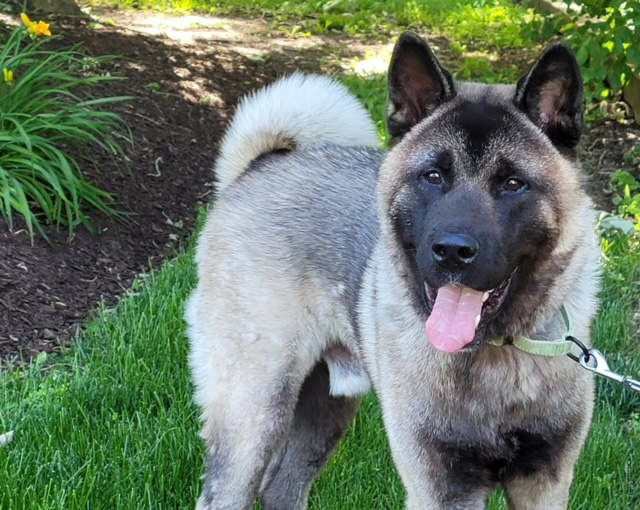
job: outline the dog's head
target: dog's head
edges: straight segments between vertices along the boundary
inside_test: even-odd
[[[379,197],[384,219],[383,234],[391,240],[397,257],[404,266],[414,305],[427,321],[427,333],[432,344],[441,351],[454,352],[487,339],[517,333],[533,324],[534,314],[549,297],[549,290],[569,262],[580,238],[575,219],[589,202],[582,189],[576,151],[583,125],[583,96],[580,69],[571,51],[563,44],[551,45],[516,85],[491,86],[468,83],[454,83],[449,72],[442,67],[426,43],[413,33],[404,33],[396,43],[389,71],[389,104],[388,123],[393,146],[381,170]]]

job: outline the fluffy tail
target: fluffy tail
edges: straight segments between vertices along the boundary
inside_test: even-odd
[[[243,173],[252,161],[263,154],[281,149],[290,150],[326,144],[378,146],[378,139],[375,125],[361,103],[342,85],[324,76],[295,73],[283,78],[245,98],[238,107],[231,124],[223,139],[215,170],[218,182],[218,192],[222,191]]]

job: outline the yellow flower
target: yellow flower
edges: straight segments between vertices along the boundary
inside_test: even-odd
[[[11,70],[7,68],[3,68],[3,73],[5,82],[9,85],[13,85],[14,79],[14,72]]]
[[[25,26],[25,27],[29,28],[32,24],[32,23],[30,19],[26,13],[21,13],[21,19]]]
[[[22,13],[21,16],[22,21],[32,38],[40,36],[51,36],[50,26],[51,25],[43,21],[39,21],[36,23],[32,22],[26,13]]]
[[[34,35],[39,36],[52,36],[50,29],[50,24],[43,22],[45,21],[40,21],[36,24],[32,24],[29,28],[33,31]]]

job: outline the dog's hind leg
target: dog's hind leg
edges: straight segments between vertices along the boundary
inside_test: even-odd
[[[220,405],[216,409],[225,419],[208,418],[202,433],[207,450],[207,456],[202,493],[197,505],[196,510],[247,510],[251,508],[257,497],[261,480],[269,462],[280,446],[293,418],[297,388],[290,386],[280,388],[279,394],[266,399],[262,392],[256,392],[252,400],[245,395],[242,408],[230,405],[225,409]],[[252,391],[244,387],[248,394]]]
[[[204,440],[207,453],[202,491],[196,510],[250,510],[257,498],[260,485],[269,462],[280,448],[293,419],[298,394],[305,375],[293,369],[287,371],[280,368],[271,372],[265,365],[262,371],[253,371],[250,381],[243,379],[243,372],[231,372],[225,377],[224,390],[211,395],[208,403],[203,406],[204,427],[201,434]]]
[[[278,455],[273,459],[263,482],[261,497],[264,510],[301,510],[307,507],[307,498],[312,482],[334,452],[359,407],[361,398],[335,397],[330,395],[329,372],[325,363],[321,361],[312,371],[303,384],[289,434]]]

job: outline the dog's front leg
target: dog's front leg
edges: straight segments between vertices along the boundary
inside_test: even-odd
[[[591,398],[582,402],[581,414],[575,412],[570,423],[554,433],[553,429],[547,430],[546,441],[555,446],[545,464],[539,466],[535,471],[516,474],[507,477],[503,484],[505,489],[511,510],[566,510],[569,506],[570,489],[573,478],[575,466],[583,447],[591,417],[593,404]],[[589,378],[580,386],[588,391],[593,389],[593,380]],[[567,396],[563,396],[564,405],[569,409],[576,408],[569,405]],[[562,433],[567,430],[571,432],[568,436]],[[553,417],[558,420],[557,413]]]
[[[415,400],[397,399],[390,405],[383,405],[386,426],[394,460],[407,492],[407,510],[484,510],[488,496],[494,487],[489,483],[484,483],[484,477],[474,472],[456,469],[458,463],[454,456],[440,450],[432,434],[434,427],[424,412],[426,408],[419,405],[419,396]]]
[[[541,472],[531,476],[514,480],[505,485],[510,510],[566,510],[568,506],[571,482],[573,477],[573,465],[569,465],[556,474],[549,472]]]

